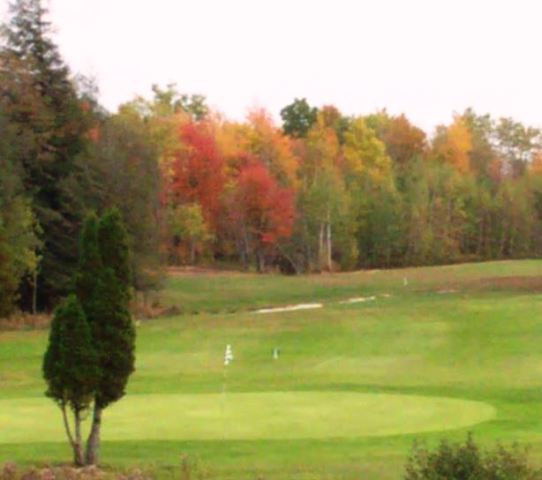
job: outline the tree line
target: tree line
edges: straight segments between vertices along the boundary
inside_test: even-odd
[[[70,290],[77,263],[77,238],[83,219],[92,211],[100,213],[115,205],[122,212],[132,252],[133,288],[143,293],[160,285],[163,264],[229,263],[264,271],[270,269],[293,273],[393,267],[538,256],[542,249],[542,131],[508,118],[493,118],[468,109],[429,136],[403,115],[393,115],[384,110],[368,115],[345,115],[332,105],[313,106],[301,98],[282,108],[280,126],[265,109],[253,108],[244,121],[234,121],[209,108],[203,96],[180,93],[174,85],[153,87],[152,99],[137,97],[111,114],[99,104],[93,83],[70,73],[51,37],[46,12],[39,0],[17,0],[12,3],[0,53],[0,317],[17,305],[27,309],[48,309]]]

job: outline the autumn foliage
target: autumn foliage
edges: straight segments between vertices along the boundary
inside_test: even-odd
[[[224,185],[223,170],[223,158],[217,147],[214,137],[211,133],[209,124],[189,122],[179,126],[179,135],[182,145],[174,159],[171,166],[171,179],[168,188],[172,204],[195,203],[200,203],[204,218],[210,225],[215,225],[220,209],[220,197]]]
[[[294,196],[292,190],[279,186],[277,181],[263,164],[258,162],[252,162],[243,167],[237,179],[233,194],[233,201],[230,207],[230,217],[234,225],[244,234],[254,250],[260,253],[268,252],[282,238],[286,238],[291,235],[294,221]]]
[[[175,85],[153,86],[151,99],[138,96],[111,114],[101,108],[92,88],[76,86],[54,43],[40,27],[44,10],[14,9],[24,20],[8,24],[9,40],[0,50],[0,173],[0,313],[11,312],[16,302],[25,309],[51,307],[68,291],[76,259],[76,239],[81,222],[88,211],[102,212],[115,205],[123,214],[134,256],[132,287],[143,293],[160,286],[163,264],[227,263],[261,271],[278,270],[293,273],[404,266],[542,255],[542,131],[508,118],[495,119],[468,109],[451,117],[449,124],[437,126],[434,132],[424,132],[404,114],[391,114],[385,110],[348,116],[334,105],[313,106],[303,97],[280,109],[280,117],[260,107],[249,109],[244,120],[228,119],[208,106],[204,97],[178,91]],[[40,0],[28,0],[37,7]]]

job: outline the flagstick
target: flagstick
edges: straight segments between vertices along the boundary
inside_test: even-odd
[[[222,397],[222,407],[223,429],[223,438],[225,441],[226,437],[226,417],[225,412],[226,396],[226,392],[227,370],[227,364],[224,364],[223,373]]]
[[[222,409],[223,427],[223,439],[226,440],[226,411],[225,413],[226,407],[226,394],[227,372],[227,368],[233,359],[233,354],[232,349],[230,343],[226,347],[224,358],[223,380],[222,391],[222,406],[221,411]]]

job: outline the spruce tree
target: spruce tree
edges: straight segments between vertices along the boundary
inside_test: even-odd
[[[83,311],[75,295],[71,295],[56,309],[51,327],[48,346],[43,362],[43,374],[48,386],[46,395],[54,400],[61,408],[66,432],[73,451],[75,464],[80,466],[84,464],[83,447],[81,432],[81,420],[82,413],[87,410],[92,402],[98,379],[97,355],[92,344],[91,332]],[[72,411],[74,420],[73,433],[67,414],[67,407]]]

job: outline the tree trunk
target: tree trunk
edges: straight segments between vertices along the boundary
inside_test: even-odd
[[[80,410],[74,411],[75,435],[73,447],[74,455],[74,462],[76,466],[84,466],[85,462],[84,460],[82,439],[81,436],[81,414]]]
[[[258,273],[264,273],[265,271],[265,257],[264,253],[260,250],[259,249],[255,252],[257,267]]]
[[[295,274],[295,275],[299,275],[301,271],[301,269],[298,264],[294,261],[293,257],[287,254],[283,248],[282,249],[280,245],[277,245],[277,247],[282,256],[288,261],[294,270]]]
[[[323,221],[320,225],[319,237],[318,248],[318,267],[320,271],[323,269],[324,259],[324,238],[325,224]]]
[[[192,239],[191,238],[190,245],[190,261],[191,265],[195,265],[196,263],[196,240]]]
[[[33,273],[33,280],[32,301],[32,314],[36,316],[37,310],[37,295],[38,281],[37,283],[38,277],[37,268],[36,268]]]
[[[327,269],[330,273],[332,270],[332,243],[331,224],[329,220],[326,226],[326,257]]]
[[[74,446],[74,440],[70,427],[68,419],[65,405],[61,405],[61,408],[65,430],[70,444],[73,449]]]
[[[71,447],[73,452],[74,458],[74,464],[79,467],[84,465],[84,460],[82,448],[80,429],[81,423],[80,412],[74,412],[74,423],[75,437],[71,430],[66,409],[66,405],[61,405],[61,408],[65,430]]]
[[[250,251],[248,235],[245,228],[243,228],[242,245],[241,247],[242,249],[243,266],[244,270],[248,270],[249,266]]]
[[[96,406],[94,408],[91,430],[87,441],[86,456],[86,465],[97,465],[99,460],[100,439],[100,435],[102,414],[102,409]]]

